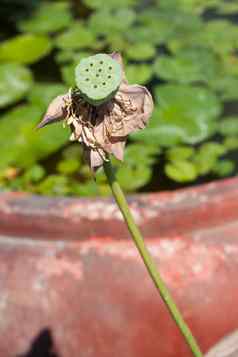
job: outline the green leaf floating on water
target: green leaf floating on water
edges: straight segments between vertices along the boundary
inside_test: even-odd
[[[134,60],[140,61],[143,60],[148,60],[154,57],[156,53],[156,50],[154,46],[148,43],[140,43],[133,45],[129,46],[126,52],[126,55],[129,59]]]
[[[224,14],[230,15],[238,13],[238,4],[236,0],[232,1],[217,1],[218,3],[218,7],[217,9],[218,13],[225,15]]]
[[[169,43],[169,48],[175,51],[182,48],[186,46],[191,46],[195,44],[213,49],[217,53],[223,56],[234,50],[238,49],[238,29],[236,25],[231,23],[227,20],[220,19],[206,22],[200,29],[200,31],[196,31],[187,33],[183,36],[179,36],[179,32]]]
[[[71,189],[68,178],[62,175],[50,175],[44,179],[37,187],[37,192],[43,194],[52,196],[59,195],[66,195],[70,193],[71,193]]]
[[[138,157],[140,158],[139,163],[145,166],[147,165],[148,166],[154,163],[156,159],[156,155],[160,154],[160,149],[158,145],[148,145],[146,146],[140,143],[133,143],[126,147],[124,158],[124,159],[130,166],[134,166],[137,165],[138,161]]]
[[[193,181],[197,178],[198,174],[195,165],[191,162],[184,160],[179,160],[171,162],[165,165],[165,171],[168,177],[178,182],[188,182]]]
[[[193,161],[196,166],[197,172],[201,175],[205,175],[209,173],[214,167],[217,163],[219,158],[226,153],[227,149],[226,148],[223,144],[221,144],[214,142],[210,142],[202,145],[196,153],[196,154]]]
[[[212,8],[221,2],[221,0],[157,0],[158,5],[162,8],[166,9],[178,9],[183,10],[187,12],[199,14],[203,12],[205,10],[209,8]]]
[[[32,85],[32,76],[30,70],[25,67],[21,65],[12,63],[6,64],[0,64],[0,108],[4,107],[18,101],[24,97],[30,89]]]
[[[0,48],[0,61],[4,61],[15,62],[25,64],[30,64],[36,62],[46,55],[51,51],[52,47],[50,39],[47,36],[30,34],[23,34],[12,38],[1,43]]]
[[[88,57],[92,55],[92,53],[83,51],[84,52],[75,52],[70,54],[69,52],[68,56],[69,55],[67,58],[67,54],[64,55],[64,51],[62,51],[62,53],[61,60],[65,59],[68,63],[60,67],[61,77],[62,75],[63,82],[70,86],[74,85],[75,81],[75,68],[81,60],[82,59],[86,57]]]
[[[70,86],[74,85],[75,81],[75,69],[76,65],[74,63],[72,64],[68,64],[61,67],[60,72],[61,70],[61,75],[64,83]]]
[[[117,178],[120,184],[124,190],[129,191],[133,191],[143,186],[150,180],[152,173],[152,171],[150,167],[138,163],[134,166],[127,165],[127,163],[124,164],[124,165],[120,167],[117,173]]]
[[[209,137],[213,132],[215,128],[215,123],[214,121],[221,112],[221,106],[219,101],[214,94],[205,88],[199,87],[194,87],[186,85],[163,85],[157,87],[155,95],[158,104],[156,109],[153,114],[148,126],[145,130],[131,135],[132,139],[139,140],[149,143],[156,143],[165,146],[169,146],[180,143],[195,144]]]
[[[235,163],[232,161],[227,159],[223,160],[225,159],[218,161],[215,165],[212,170],[212,172],[221,177],[225,177],[231,174],[235,169]]]
[[[185,160],[189,159],[194,155],[195,151],[196,150],[192,147],[186,146],[174,146],[176,147],[169,148],[166,153],[166,156],[169,161]]]
[[[228,136],[224,139],[223,144],[225,148],[229,151],[237,150],[238,148],[238,136],[236,135],[231,135],[233,136]]]
[[[49,104],[56,96],[67,93],[68,87],[63,85],[62,83],[35,83],[35,84],[32,88],[30,93],[28,97],[29,101],[34,105],[38,106],[44,110],[48,107]]]
[[[21,22],[18,26],[20,30],[24,32],[39,33],[48,33],[55,32],[61,30],[70,25],[73,19],[70,10],[70,6],[69,2],[59,2],[51,3],[41,3],[37,10],[32,14],[30,18]]]
[[[136,4],[136,0],[120,0],[122,1],[114,0],[83,0],[83,3],[90,8],[95,9],[107,8],[108,9],[118,9],[118,7],[125,7],[130,6]]]
[[[154,8],[143,11],[138,17],[138,22],[140,26],[131,29],[131,30],[128,34],[129,38],[132,38],[135,42],[137,37],[138,41],[145,41],[149,43],[160,44],[165,44],[169,41],[175,39],[176,41],[181,38],[185,38],[190,37],[195,33],[199,33],[201,31],[202,25],[200,18],[192,14],[187,13],[183,11],[177,11],[173,8],[169,9],[163,9],[158,11]]]
[[[215,78],[220,69],[220,64],[215,54],[210,50],[206,48],[198,47],[192,47],[183,49],[177,52],[175,56],[171,56],[165,55],[158,57],[158,58],[154,65],[154,70],[157,77],[168,80],[181,82],[182,83],[187,83],[199,81],[206,82]]]
[[[22,177],[24,182],[26,183],[33,182],[38,182],[44,177],[46,173],[44,168],[41,165],[35,164],[27,170],[25,172]]]
[[[13,164],[19,167],[28,167],[35,163],[36,161],[48,156],[59,149],[62,145],[68,141],[69,134],[68,130],[62,128],[62,124],[58,124],[52,125],[40,131],[35,130],[36,126],[43,114],[42,110],[38,106],[22,105],[10,111],[1,118],[0,123],[1,151],[2,154],[0,160],[0,169],[4,168],[11,164]]]
[[[151,79],[153,75],[153,72],[151,66],[146,64],[139,64],[137,65],[127,65],[126,68],[126,76],[129,83],[133,84],[137,83],[138,84],[144,84],[148,83]]]
[[[168,29],[164,31],[165,33],[162,32],[158,29],[159,25],[158,23],[157,26],[151,27],[153,26],[137,25],[136,25],[130,28],[130,32],[129,30],[125,35],[128,40],[136,44],[147,43],[154,45],[160,44],[165,42],[166,37],[168,37]]]
[[[107,36],[107,43],[108,41],[110,51],[112,52],[116,50],[118,52],[125,53],[130,45],[128,41],[125,37],[123,33],[114,33]]]
[[[221,98],[224,101],[230,101],[234,100],[234,101],[238,99],[238,89],[237,91],[238,85],[238,77],[232,76],[220,76],[209,82],[209,84],[210,88],[217,92],[217,93]]]
[[[238,117],[234,116],[230,116],[232,117],[227,117],[223,118],[223,120],[219,122],[218,126],[218,130],[222,135],[226,136],[238,135]]]
[[[113,12],[107,9],[104,9],[93,13],[89,20],[89,26],[90,30],[96,34],[101,34],[109,36],[113,34],[128,30],[136,18],[136,15],[134,11],[128,8],[120,8]]]
[[[160,152],[158,145],[145,145],[138,143],[132,143],[126,147],[124,158],[124,164],[120,166],[116,160],[113,164],[118,168],[117,175],[119,181],[122,187],[127,191],[132,191],[138,189],[142,187],[148,183],[151,177],[152,173],[152,166],[154,162],[158,159],[158,155]],[[138,161],[138,157],[140,158]]]
[[[80,161],[74,158],[69,159],[61,160],[57,166],[57,171],[60,173],[64,175],[70,175],[75,173],[79,171],[80,165]]]
[[[236,25],[228,21],[224,20],[215,20],[207,23],[205,30],[201,35],[201,41],[209,46],[219,53],[226,53],[230,51],[238,48],[238,29]]]
[[[92,31],[88,30],[86,26],[81,23],[74,23],[71,27],[57,37],[56,42],[56,46],[62,49],[74,49],[89,48],[94,47],[96,39],[95,36]]]

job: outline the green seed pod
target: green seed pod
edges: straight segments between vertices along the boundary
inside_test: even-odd
[[[81,60],[77,66],[75,70],[76,82],[78,88],[83,98],[89,103],[95,106],[99,105],[107,101],[113,97],[117,91],[120,85],[122,78],[122,70],[120,64],[108,55],[104,54],[96,54],[98,55],[91,56]]]

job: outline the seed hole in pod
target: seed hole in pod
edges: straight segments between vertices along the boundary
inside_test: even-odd
[[[86,78],[86,81],[89,81],[89,78]]]
[[[109,75],[108,77],[110,80],[111,76],[111,75]]]
[[[106,85],[106,83],[104,82],[101,84]]]
[[[93,63],[90,63],[91,68],[93,65]]]
[[[94,85],[94,88],[97,88],[97,85]]]
[[[103,61],[100,61],[100,64],[103,64]]]
[[[90,70],[87,68],[86,71],[87,72]]]
[[[102,72],[102,69],[99,69],[99,72]]]
[[[99,74],[96,74],[96,77],[99,77]]]
[[[109,66],[109,70],[112,70],[112,66]]]

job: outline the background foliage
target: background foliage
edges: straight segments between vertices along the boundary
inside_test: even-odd
[[[130,82],[146,85],[152,91],[155,101],[155,111],[147,129],[131,136],[123,166],[117,163],[119,181],[126,191],[172,189],[182,185],[201,182],[235,174],[237,170],[238,130],[237,102],[238,98],[238,28],[235,24],[238,12],[237,0],[155,0],[151,1],[123,0],[39,1],[2,0],[0,6],[1,32],[0,55],[0,108],[1,112],[0,127],[1,152],[0,161],[0,185],[2,190],[20,190],[49,195],[71,195],[88,196],[109,194],[102,171],[97,174],[98,186],[83,161],[80,145],[68,143],[69,132],[58,123],[38,132],[34,129],[52,98],[74,85],[74,67],[82,57],[99,52],[120,51],[124,56],[127,76]]]

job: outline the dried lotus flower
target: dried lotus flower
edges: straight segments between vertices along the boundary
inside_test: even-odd
[[[122,63],[121,57],[117,52],[110,55],[101,54],[89,57],[81,62],[76,68],[76,82],[78,87],[63,95],[58,96],[51,102],[43,119],[38,126],[39,129],[50,123],[62,120],[71,128],[71,135],[70,140],[74,141],[78,141],[82,144],[86,159],[92,169],[95,170],[103,165],[104,160],[107,160],[107,155],[112,154],[119,160],[123,160],[123,155],[126,141],[129,134],[144,128],[147,124],[153,110],[153,101],[149,92],[145,87],[138,85],[129,85],[126,79]]]

